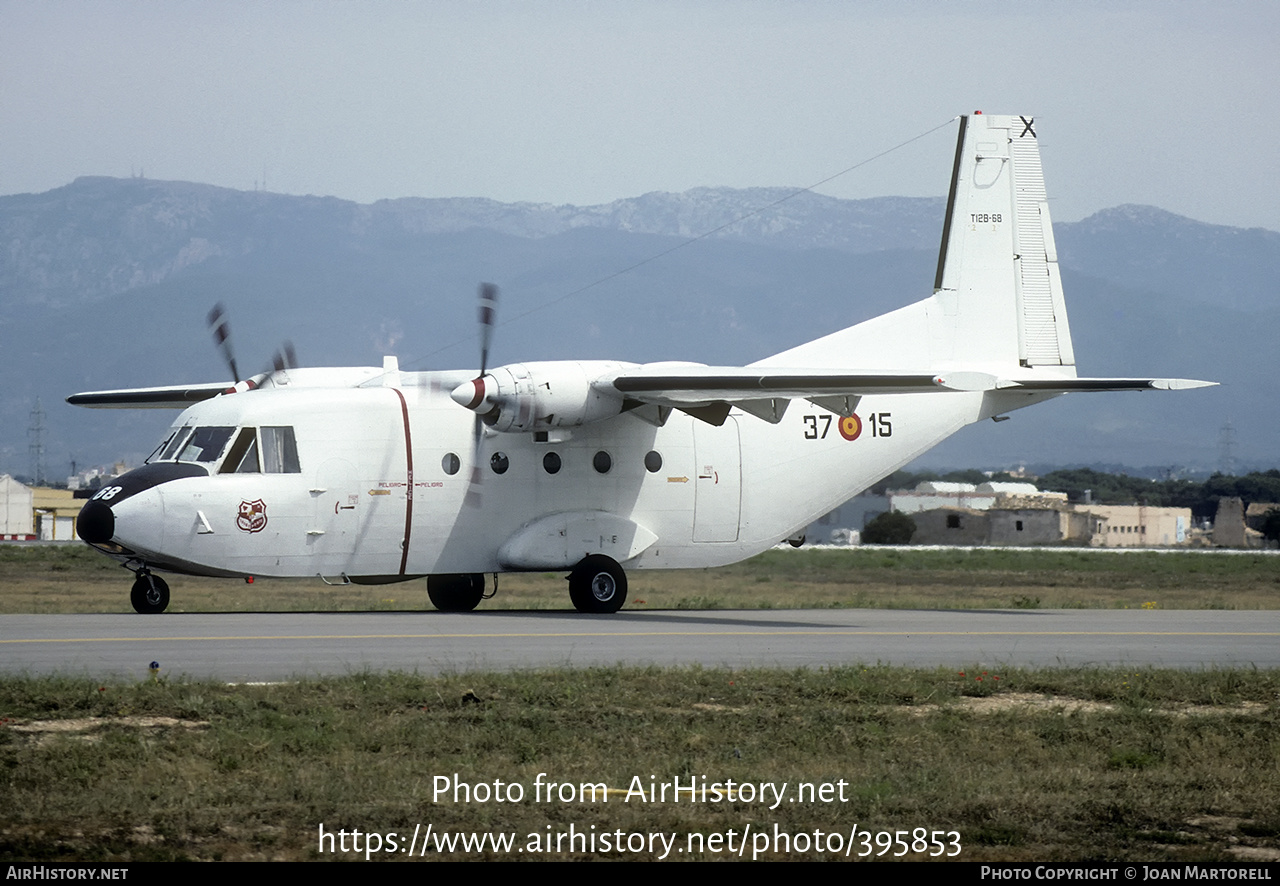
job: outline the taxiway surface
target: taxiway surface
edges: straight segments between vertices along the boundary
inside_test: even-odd
[[[878,663],[913,666],[1126,666],[1192,668],[1225,667],[1280,668],[1280,611],[932,610],[623,611],[610,617],[558,612],[433,612],[110,615],[0,615],[0,673],[37,675],[53,673],[102,677],[144,677],[155,660],[165,675],[233,681],[273,681],[311,675],[393,670],[420,673],[651,664],[741,668],[843,666]]]

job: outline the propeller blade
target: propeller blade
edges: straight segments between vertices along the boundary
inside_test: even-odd
[[[483,429],[481,416],[477,414],[473,428],[473,443],[471,475],[467,491],[464,498],[464,502],[468,507],[479,508],[482,502],[481,485],[483,473],[480,462],[480,454]]]
[[[289,339],[283,342],[282,349],[278,349],[273,356],[273,371],[280,372],[290,369],[294,369],[298,367],[296,352],[292,343]]]
[[[498,287],[491,283],[481,283],[478,289],[478,317],[480,325],[481,357],[479,374],[471,384],[470,391],[464,393],[462,385],[451,396],[462,405],[472,408],[479,406],[484,397],[485,388],[484,381],[496,318]],[[464,501],[468,506],[479,507],[481,503],[481,483],[483,474],[480,457],[484,417],[477,412],[473,427],[473,443],[471,479]],[[477,402],[471,403],[472,398]]]
[[[216,344],[229,368],[236,383],[241,381],[230,343],[230,333],[224,305],[218,301],[207,316],[207,322]]]
[[[481,283],[478,290],[479,306],[478,314],[481,328],[481,351],[480,376],[482,377],[487,369],[490,346],[494,328],[496,324],[496,313],[498,294],[498,287],[491,283]]]

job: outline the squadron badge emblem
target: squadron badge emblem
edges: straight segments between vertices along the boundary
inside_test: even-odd
[[[239,511],[236,522],[239,529],[251,533],[260,532],[267,524],[266,507],[263,500],[259,499],[251,502],[247,501],[242,501],[239,506]]]

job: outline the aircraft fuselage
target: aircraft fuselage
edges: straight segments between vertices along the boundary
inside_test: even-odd
[[[742,559],[776,544],[985,412],[983,393],[864,397],[853,421],[807,403],[797,404],[775,425],[735,411],[718,427],[674,411],[661,427],[628,413],[553,435],[484,432],[479,445],[478,501],[471,501],[474,419],[444,393],[462,373],[422,374],[422,385],[266,390],[213,398],[183,411],[171,430],[228,429],[220,453],[203,453],[204,461],[159,459],[100,490],[97,500],[112,510],[114,543],[159,568],[197,574],[386,579],[439,574],[567,569],[590,553],[606,553],[629,569],[716,566]],[[265,457],[254,471],[236,473],[234,443],[248,429],[291,428],[297,442],[297,472],[268,471]],[[187,466],[189,477],[158,473],[169,466]]]

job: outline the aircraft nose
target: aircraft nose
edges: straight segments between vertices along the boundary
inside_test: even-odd
[[[115,534],[115,516],[110,506],[100,500],[89,500],[82,509],[77,520],[77,533],[86,543],[99,544],[109,542]]]

